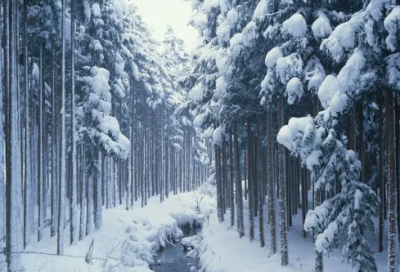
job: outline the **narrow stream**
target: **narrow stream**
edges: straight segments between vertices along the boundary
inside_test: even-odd
[[[177,242],[173,245],[169,245],[162,249],[154,259],[156,264],[152,267],[155,272],[193,272],[199,270],[199,264],[197,259],[191,258],[186,256],[187,251],[185,251],[183,245],[179,242]],[[184,235],[182,238],[193,236],[201,232],[201,227],[196,227],[194,228],[182,228]]]

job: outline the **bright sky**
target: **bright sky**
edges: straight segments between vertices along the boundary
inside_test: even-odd
[[[191,49],[193,44],[198,36],[197,31],[190,26],[188,26],[191,16],[191,2],[182,0],[131,0],[139,7],[139,13],[143,19],[154,31],[154,37],[158,40],[163,40],[166,29],[166,25],[171,25],[175,31],[176,36],[184,40],[189,52]]]

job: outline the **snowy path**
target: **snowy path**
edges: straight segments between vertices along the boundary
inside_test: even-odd
[[[56,253],[56,237],[50,238],[50,229],[45,230],[45,240],[30,244],[22,255],[22,262],[26,271],[33,272],[39,271],[44,272],[72,272],[76,271],[105,272],[118,272],[122,271],[133,272],[149,272],[148,263],[153,261],[152,254],[162,246],[166,246],[166,241],[171,237],[181,236],[182,232],[177,226],[191,222],[199,217],[196,211],[196,203],[191,193],[185,193],[176,196],[172,196],[163,203],[159,204],[159,197],[149,198],[149,204],[141,209],[139,204],[133,209],[127,212],[123,206],[104,211],[102,229],[87,237],[75,245],[66,247],[65,256],[45,255]],[[202,212],[215,209],[214,200],[206,196],[201,203]],[[87,252],[94,238],[93,264],[86,264],[85,257]],[[64,241],[69,241],[67,234]],[[69,233],[68,227],[64,233]],[[35,237],[31,236],[33,242]]]

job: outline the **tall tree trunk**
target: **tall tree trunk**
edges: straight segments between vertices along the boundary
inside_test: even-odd
[[[21,227],[22,210],[20,209],[22,201],[22,188],[21,177],[20,142],[18,129],[19,125],[19,113],[20,111],[18,103],[18,71],[17,54],[18,38],[17,23],[18,5],[17,1],[6,1],[3,7],[5,15],[4,29],[5,31],[5,45],[4,58],[7,59],[4,66],[5,96],[5,141],[6,185],[5,187],[6,191],[6,246],[5,250],[8,267],[8,272],[20,271],[20,252],[23,244],[22,237],[22,225]]]
[[[388,272],[397,272],[397,243],[396,239],[397,235],[396,209],[397,193],[397,188],[395,176],[395,135],[394,131],[395,127],[394,121],[395,121],[394,115],[394,111],[393,102],[394,98],[392,90],[387,89],[386,92],[385,107],[386,105],[386,123],[387,145],[387,152],[388,194],[389,207],[388,208],[388,253]]]
[[[66,79],[65,70],[65,17],[66,7],[65,0],[62,0],[62,7],[61,30],[61,34],[62,38],[61,45],[61,52],[62,58],[61,65],[62,69],[61,74],[62,106],[61,117],[61,152],[60,156],[61,162],[61,173],[59,189],[59,201],[58,224],[57,249],[57,255],[64,255],[64,233],[65,205],[65,197],[66,175],[66,123],[66,96],[65,83]]]
[[[59,170],[58,165],[58,143],[57,139],[58,135],[57,108],[58,108],[56,96],[56,91],[55,84],[56,78],[55,74],[56,66],[55,60],[56,60],[55,54],[55,50],[56,49],[52,48],[52,134],[51,138],[52,146],[52,152],[51,156],[52,160],[52,166],[51,177],[52,181],[51,192],[51,237],[55,236],[57,232],[58,227],[58,216],[57,218],[58,210],[58,182],[59,184],[58,174]]]
[[[95,230],[99,230],[101,229],[102,221],[102,186],[101,179],[99,175],[99,171],[95,171],[95,173],[93,173],[93,183],[94,189],[93,187],[94,193],[93,197],[94,215],[94,226]],[[94,150],[94,160],[96,165],[96,169],[99,169],[100,167],[99,161],[101,157],[101,154],[99,157],[99,152],[96,148],[96,150]]]
[[[383,161],[384,152],[383,148],[384,148],[383,126],[384,120],[383,116],[384,106],[383,95],[378,95],[379,110],[378,143],[379,147],[378,164],[378,169],[379,195],[380,199],[379,208],[379,220],[378,243],[378,251],[383,253],[383,242],[384,220],[384,206],[385,202],[384,200],[385,180],[385,176],[383,171],[383,167],[384,159]]]
[[[71,183],[70,216],[70,244],[75,244],[78,239],[78,235],[77,228],[78,230],[77,211],[77,164],[76,160],[77,156],[76,145],[76,135],[75,102],[75,28],[75,16],[76,12],[75,7],[76,7],[75,0],[71,0],[71,65],[71,166],[72,170],[71,177],[72,185]]]
[[[222,194],[222,198],[223,210],[224,215],[226,212],[227,205],[230,198],[228,196],[229,190],[227,184],[228,186],[227,167],[227,154],[226,156],[227,148],[226,141],[224,138],[222,141],[222,148],[221,152],[222,158],[222,176],[221,174],[222,180],[222,185],[223,183],[222,189],[223,187]],[[196,188],[194,187],[193,187],[192,190]],[[193,171],[194,173],[196,172],[194,171]]]
[[[400,116],[400,110],[398,105],[397,104],[397,98],[394,99],[395,115],[395,166],[396,164],[395,169],[396,169],[395,173],[397,188],[397,192],[398,192],[400,191],[400,172],[399,174],[400,168]],[[400,216],[397,216],[397,223],[398,239],[400,243]],[[397,194],[397,215],[400,214],[400,194],[398,193]]]
[[[264,203],[264,194],[262,188],[263,179],[262,181],[260,178],[262,169],[261,160],[260,155],[261,157],[260,151],[261,145],[260,141],[261,141],[259,124],[257,122],[256,131],[256,141],[255,145],[256,151],[255,149],[256,163],[257,167],[256,171],[258,182],[257,195],[259,210],[259,236],[260,246],[263,247],[265,246],[264,222],[264,211],[263,207]]]
[[[24,11],[24,76],[25,98],[24,102],[25,110],[25,142],[24,148],[25,152],[24,183],[24,249],[30,241],[30,236],[31,232],[30,225],[29,207],[34,204],[30,201],[32,200],[30,196],[31,190],[31,167],[30,159],[31,161],[30,146],[30,125],[29,98],[29,83],[28,42],[28,22],[27,24],[28,16],[28,0],[24,0],[23,13]],[[1,130],[0,136],[2,140],[2,131]],[[4,146],[2,142],[0,142],[0,146]],[[4,180],[2,176],[0,176],[0,180]],[[0,120],[0,126],[2,130],[2,125]],[[0,232],[0,236],[2,236],[1,230]],[[3,174],[2,170],[0,174]],[[0,76],[1,78],[1,71]]]
[[[286,194],[285,166],[286,165],[284,149],[283,145],[279,145],[278,171],[279,187],[279,221],[280,227],[281,249],[281,266],[288,266],[288,248],[287,231],[287,227]],[[278,127],[283,127],[284,123],[283,97],[280,97],[278,104]]]
[[[216,143],[214,143],[215,157],[215,176],[217,188],[217,209],[218,219],[220,223],[224,221],[223,204],[222,205],[223,199],[222,191],[221,174],[221,150],[220,152],[221,147]]]
[[[84,146],[80,146],[80,154],[79,158],[80,166],[80,181],[81,179],[80,186],[81,187],[80,194],[80,221],[79,236],[79,240],[81,240],[85,237],[86,233],[86,188],[86,170],[85,153]]]
[[[306,218],[306,214],[308,209],[307,204],[308,203],[307,194],[308,189],[307,182],[307,178],[308,174],[306,169],[303,169],[299,172],[301,172],[301,197],[302,203],[301,201],[302,213],[302,221],[303,225],[304,227],[304,225]],[[307,236],[307,232],[303,229],[303,237],[306,238]]]
[[[238,137],[237,125],[236,122],[233,125],[234,148],[235,164],[236,176],[235,189],[235,193],[236,191],[235,197],[237,216],[237,229],[240,238],[244,236],[244,226],[243,205],[243,199],[242,186],[240,168],[240,161]]]
[[[8,62],[6,61],[8,55],[6,51],[8,47],[7,43],[6,34],[7,30],[5,26],[5,19],[7,12],[6,6],[7,4],[5,0],[3,4],[3,8],[4,14],[1,14],[2,21],[0,23],[2,27],[0,27],[0,115],[4,115],[6,112],[4,109],[3,98],[5,94],[8,90],[7,84],[5,84],[3,89],[3,71],[4,73],[4,83],[8,83],[7,76],[7,72],[6,66]],[[5,173],[4,168],[5,170],[5,151],[3,147],[0,151],[0,237],[4,237],[6,234],[6,201],[5,190],[6,186]],[[0,118],[0,146],[5,146],[5,134],[4,123],[3,118]],[[5,257],[6,252],[3,251],[0,255],[0,263],[4,263],[4,270],[8,269],[7,268]],[[0,240],[0,248],[5,248],[4,239]]]
[[[269,229],[270,251],[270,255],[276,254],[276,228],[275,205],[275,199],[273,167],[274,153],[273,151],[274,147],[272,139],[273,130],[272,123],[272,113],[271,109],[268,109],[267,116],[267,137],[266,135],[267,143],[267,181],[268,203],[268,221]]]
[[[362,168],[361,173],[361,182],[368,183],[369,180],[367,180],[366,171],[367,168],[366,163],[365,157],[364,142],[364,116],[363,109],[362,105],[360,105],[358,111],[358,124],[359,128],[358,143],[358,156],[359,156]]]
[[[230,219],[230,223],[231,227],[233,227],[235,223],[235,206],[234,199],[235,195],[234,190],[234,169],[233,150],[232,131],[231,131],[229,135],[229,151],[230,171],[230,180],[229,185],[230,183],[229,193],[231,214]],[[202,182],[202,180],[199,181]]]
[[[253,147],[252,138],[251,128],[250,117],[247,121],[246,126],[247,148],[246,172],[247,176],[248,192],[248,200],[249,214],[248,212],[249,218],[249,237],[250,241],[254,241],[254,209],[253,188],[253,172],[252,170],[253,162],[252,145]]]
[[[43,99],[44,94],[43,87],[43,47],[44,46],[40,45],[39,72],[39,93],[38,97],[39,101],[38,108],[39,106],[38,126],[37,143],[37,160],[38,166],[37,170],[38,200],[38,215],[37,238],[40,242],[42,238],[42,230],[44,222],[44,189],[45,183],[44,185],[43,174],[43,103],[44,97]]]

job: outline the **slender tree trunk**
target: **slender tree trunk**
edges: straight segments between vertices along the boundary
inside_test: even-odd
[[[25,173],[24,178],[24,249],[30,241],[30,233],[31,235],[30,224],[29,207],[33,204],[30,197],[31,189],[31,175],[30,168],[31,164],[30,161],[31,157],[30,150],[30,126],[29,97],[29,82],[28,43],[28,26],[27,22],[28,18],[28,0],[24,0],[23,13],[24,11],[24,68],[25,106],[25,147],[24,145],[25,153],[25,165],[24,169]],[[4,146],[1,140],[0,145],[0,146]],[[0,125],[2,130],[2,123],[0,120]],[[0,134],[1,139],[3,132],[1,131]],[[0,176],[0,180],[4,180],[2,176]],[[0,236],[2,236],[1,231]],[[0,76],[1,78],[1,71]]]
[[[223,210],[224,215],[226,212],[227,204],[227,200],[228,202],[230,198],[228,196],[229,190],[227,184],[228,186],[227,167],[227,154],[226,156],[227,148],[226,141],[227,140],[223,139],[222,144],[222,148],[221,152],[222,158],[222,176],[221,174],[223,187],[222,195],[223,199],[222,198]],[[191,189],[195,189],[195,187]],[[193,171],[194,173],[196,172],[194,171]]]
[[[255,143],[256,150],[255,152],[257,169],[256,171],[258,182],[257,195],[259,210],[259,236],[260,246],[263,247],[265,246],[264,222],[264,211],[263,207],[264,203],[263,198],[264,200],[264,194],[262,189],[262,185],[263,181],[261,180],[260,179],[262,168],[261,164],[260,151],[261,146],[260,141],[261,140],[260,135],[260,130],[259,125],[257,122],[256,131],[256,145]]]
[[[359,132],[358,143],[359,141],[358,148],[359,153],[358,156],[359,156],[362,168],[361,173],[361,182],[368,183],[369,180],[367,180],[366,171],[366,162],[365,158],[364,141],[364,116],[363,109],[362,105],[360,105],[358,111],[358,120]]]
[[[94,193],[93,199],[94,213],[94,226],[95,230],[99,230],[101,229],[102,221],[102,187],[101,178],[99,177],[99,173],[100,172],[96,171],[93,174],[93,181],[94,189],[93,187]],[[99,162],[101,155],[99,157],[99,152],[96,148],[96,150],[94,150],[94,160],[96,165],[96,169],[100,168],[99,166]]]
[[[384,206],[385,202],[384,200],[385,180],[385,176],[383,170],[383,165],[384,161],[383,160],[384,152],[383,147],[384,149],[383,126],[384,120],[383,115],[384,107],[383,96],[378,94],[379,112],[378,141],[379,146],[378,165],[378,171],[379,175],[378,179],[379,185],[379,195],[380,199],[379,208],[379,218],[378,247],[378,251],[383,253],[383,242],[384,220]]]
[[[247,158],[246,162],[247,168],[246,173],[247,173],[248,195],[249,217],[249,237],[250,241],[254,241],[254,209],[253,188],[254,184],[253,183],[253,173],[252,169],[253,165],[253,161],[252,146],[253,146],[252,139],[251,126],[250,119],[248,119],[247,122],[246,126],[247,136]]]
[[[43,83],[43,48],[40,44],[39,73],[39,93],[38,97],[39,101],[38,131],[37,138],[38,142],[37,143],[37,160],[38,166],[37,170],[38,194],[38,226],[37,238],[40,242],[42,238],[42,230],[44,222],[44,185],[45,187],[43,176],[43,115],[43,102],[44,98]]]
[[[223,202],[221,178],[221,154],[220,147],[219,145],[215,143],[214,145],[215,155],[215,176],[217,188],[217,207],[218,219],[220,223],[224,221],[223,206],[222,202]]]
[[[8,55],[3,54],[8,52],[5,50],[8,48],[7,43],[6,35],[7,30],[5,28],[6,23],[5,18],[7,13],[6,4],[7,6],[6,0],[3,3],[3,8],[4,14],[1,14],[0,31],[0,115],[5,114],[3,97],[8,90],[7,85],[3,86],[3,71],[4,73],[4,83],[8,83],[6,70],[7,72],[6,66],[8,62],[6,60]],[[6,199],[5,192],[6,194],[5,166],[5,150],[3,147],[0,151],[0,237],[5,237],[6,233]],[[5,146],[5,134],[4,136],[5,130],[3,118],[0,118],[0,146]],[[4,263],[4,271],[7,271],[6,255],[5,257],[6,251],[0,252],[0,263]],[[5,244],[3,238],[0,242],[0,248],[5,248]],[[30,203],[31,205],[34,203]]]
[[[22,210],[20,209],[22,201],[21,165],[20,150],[20,142],[18,129],[19,125],[18,84],[18,73],[17,52],[18,38],[17,23],[18,5],[17,1],[5,1],[3,8],[4,12],[5,47],[4,59],[6,59],[4,67],[5,97],[5,143],[6,183],[6,231],[5,240],[6,244],[5,251],[8,272],[15,272],[20,270],[20,256],[19,251],[21,251],[23,246],[21,221],[22,217]]]
[[[57,232],[58,226],[57,227],[58,219],[57,215],[58,213],[58,182],[59,184],[58,175],[58,143],[57,139],[58,135],[57,108],[57,104],[55,86],[55,80],[56,82],[55,73],[56,68],[54,47],[52,50],[52,134],[51,138],[52,146],[52,152],[51,156],[52,160],[52,166],[51,177],[52,181],[51,192],[51,237],[55,236]]]
[[[268,221],[269,229],[270,251],[270,255],[276,254],[276,229],[275,208],[275,199],[273,167],[273,157],[274,157],[273,153],[274,146],[272,140],[272,130],[273,132],[272,123],[272,114],[271,109],[268,109],[267,116],[267,175],[267,181],[268,203]]]
[[[61,43],[62,47],[61,52],[62,58],[61,65],[62,69],[61,74],[62,105],[61,118],[61,152],[60,156],[61,162],[61,173],[59,189],[59,201],[58,224],[57,251],[58,255],[64,255],[64,233],[65,203],[66,169],[66,106],[65,73],[65,17],[66,7],[65,0],[62,0],[62,4],[61,33],[62,39]]]
[[[280,226],[281,246],[281,266],[288,266],[288,250],[287,229],[287,222],[286,199],[286,191],[285,168],[285,164],[286,166],[284,149],[283,145],[279,145],[278,171],[279,185],[279,222]],[[278,104],[278,126],[281,127],[284,125],[283,97],[280,97]]]
[[[78,235],[77,228],[78,230],[77,205],[77,165],[76,160],[77,156],[76,145],[76,135],[75,102],[75,28],[75,12],[76,14],[75,5],[76,7],[75,0],[71,0],[71,165],[72,171],[71,175],[72,179],[71,189],[70,212],[70,244],[75,244],[78,239]]]
[[[85,157],[84,147],[83,145],[80,149],[80,159],[79,159],[81,171],[80,172],[80,181],[81,179],[80,186],[81,187],[80,194],[80,221],[79,236],[79,240],[81,240],[85,237],[86,233],[86,220],[85,222],[86,214],[86,189],[85,191],[86,185],[86,171],[85,162],[86,158]]]
[[[400,194],[398,193],[400,190],[400,172],[399,174],[400,168],[400,136],[400,110],[398,105],[397,104],[397,98],[394,99],[395,115],[395,166],[395,173],[397,188],[397,215],[399,215],[400,213]],[[398,239],[400,243],[400,216],[397,216],[397,223]]]
[[[394,131],[395,127],[394,121],[395,121],[394,115],[394,111],[393,102],[394,98],[392,90],[386,90],[386,97],[385,101],[386,111],[386,122],[387,144],[387,162],[388,184],[388,199],[389,203],[388,218],[388,272],[397,272],[397,243],[396,239],[397,235],[396,212],[397,188],[395,174],[395,135]]]
[[[231,131],[229,135],[229,151],[230,171],[230,180],[229,184],[230,186],[229,190],[230,206],[231,211],[230,222],[231,227],[233,227],[235,223],[235,206],[234,199],[235,195],[234,188],[234,169],[233,150],[232,131]],[[202,180],[199,181],[202,182]]]
[[[237,229],[240,238],[244,236],[244,226],[243,205],[243,197],[241,180],[240,165],[240,159],[238,135],[237,126],[236,121],[233,125],[234,148],[235,164],[236,175],[235,190],[236,192],[235,197],[237,216],[236,214],[237,220]]]
[[[302,219],[303,225],[304,227],[304,225],[306,218],[306,214],[308,209],[307,204],[308,201],[307,196],[308,187],[307,184],[307,171],[308,170],[304,169],[300,171],[301,173],[301,197],[302,201],[301,205],[302,209]],[[307,234],[307,232],[303,229],[303,237],[306,238]]]

